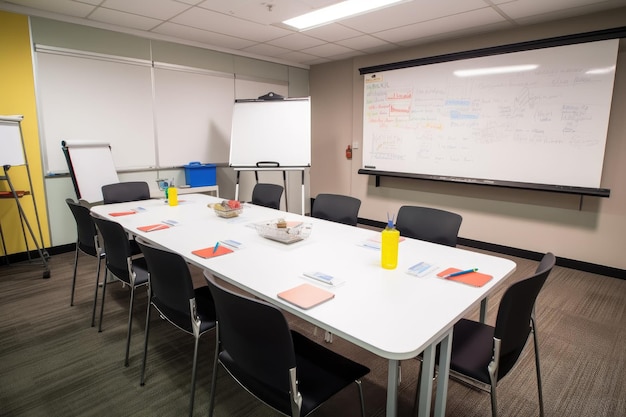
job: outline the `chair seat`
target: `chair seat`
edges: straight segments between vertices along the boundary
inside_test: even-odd
[[[147,265],[145,260],[142,256],[141,258],[137,258],[132,260],[133,270],[135,273],[135,279],[134,286],[136,287],[144,285],[148,283],[148,270]],[[129,276],[127,271],[117,271],[116,268],[111,267],[110,270],[117,279],[124,282],[129,285],[131,285]]]
[[[206,285],[198,288],[194,289],[196,304],[196,312],[200,320],[200,334],[205,332],[214,328],[216,323],[216,315],[213,301],[210,290]],[[170,308],[160,302],[157,296],[154,296],[152,300],[153,305],[158,309],[162,316],[167,317],[168,321],[187,333],[194,334],[188,312],[183,313]]]
[[[370,370],[366,367],[350,360],[320,345],[297,332],[291,331],[296,356],[298,387],[302,397],[301,416],[306,416],[339,391],[368,374]],[[233,377],[253,392],[263,392],[263,400],[271,406],[289,415],[291,414],[290,402],[288,393],[275,389],[270,388],[267,384],[259,381],[237,365],[226,351],[221,351],[219,359]]]
[[[488,372],[488,366],[492,359],[493,345],[494,327],[478,322],[465,319],[461,319],[454,327],[452,345],[452,354],[450,362],[450,369],[473,378],[486,384],[490,384],[490,378]]]

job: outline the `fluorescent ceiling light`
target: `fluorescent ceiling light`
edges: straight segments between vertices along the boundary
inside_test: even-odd
[[[403,2],[413,0],[347,0],[327,7],[316,10],[294,18],[283,21],[282,23],[300,30],[305,30],[320,26],[346,18],[369,12]]]
[[[535,70],[539,66],[534,64],[530,64],[526,65],[522,65],[506,66],[483,68],[461,70],[457,70],[453,72],[455,76],[462,77],[466,77],[488,75],[511,73],[527,71]]]

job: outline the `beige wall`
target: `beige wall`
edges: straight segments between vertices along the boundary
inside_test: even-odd
[[[459,236],[463,238],[537,252],[551,251],[560,257],[622,269],[626,269],[626,165],[626,123],[623,116],[626,112],[626,41],[621,41],[601,188],[611,188],[611,198],[583,197],[555,193],[382,177],[380,187],[375,187],[374,178],[357,173],[361,163],[361,149],[354,150],[351,162],[344,157],[346,145],[362,142],[362,125],[363,81],[358,68],[436,55],[623,26],[626,21],[626,8],[605,13],[545,24],[454,40],[437,42],[382,54],[371,55],[312,67],[310,73],[310,89],[312,100],[312,131],[313,149],[311,175],[311,197],[323,192],[350,194],[362,200],[360,217],[377,221],[385,220],[388,212],[395,212],[404,204],[432,206],[457,212],[464,217]],[[532,170],[532,161],[527,162]]]

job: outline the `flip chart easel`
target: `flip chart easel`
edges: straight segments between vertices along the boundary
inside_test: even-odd
[[[286,98],[271,92],[256,99],[240,100],[235,101],[231,133],[230,165],[237,173],[235,199],[239,199],[239,191],[240,171],[254,171],[258,183],[258,171],[282,171],[285,191],[285,201],[288,201],[286,171],[302,171],[302,214],[304,214],[305,187],[304,174],[306,168],[310,167],[311,153],[310,98]]]
[[[120,183],[113,160],[111,149],[108,143],[92,141],[62,141],[62,150],[65,156],[74,187],[76,192],[77,198],[92,203],[99,202],[103,200],[101,189],[104,184]]]
[[[306,167],[281,167],[277,165],[273,167],[262,166],[243,168],[244,167],[235,168],[236,174],[235,200],[239,200],[240,175],[241,171],[254,171],[257,184],[258,182],[258,171],[280,171],[282,172],[285,195],[285,211],[289,211],[288,204],[287,171],[301,171],[301,214],[305,215],[305,171]],[[260,165],[265,163],[259,162]]]
[[[26,247],[26,251],[29,261],[32,261],[26,231],[27,229],[35,245],[44,269],[43,278],[50,278],[50,270],[47,261],[49,255],[43,246],[43,236],[36,203],[33,191],[32,181],[25,151],[21,126],[23,115],[15,115],[13,116],[0,116],[0,148],[4,149],[0,156],[0,164],[3,170],[3,175],[0,176],[0,180],[7,182],[10,191],[0,194],[0,198],[11,198],[15,201],[20,217],[21,226]],[[26,169],[29,185],[29,190],[16,190],[13,185],[9,173],[12,166],[17,166],[22,164]],[[20,201],[24,196],[31,196],[39,233],[39,242],[32,228]],[[0,226],[0,236],[2,240],[3,249],[8,261],[8,256],[4,239],[4,235]]]

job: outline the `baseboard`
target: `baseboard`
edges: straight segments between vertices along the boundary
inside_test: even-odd
[[[37,262],[40,258],[38,250],[31,250],[30,253],[25,251],[20,253],[11,254],[3,256],[0,261],[0,265],[5,265],[8,263],[16,263],[28,261],[30,259]],[[47,248],[45,250],[49,256],[51,256],[68,252],[75,251],[75,244],[73,243]]]
[[[542,258],[543,253],[536,252],[523,249],[500,245],[459,237],[458,244],[464,246],[522,258],[538,261]],[[557,256],[557,265],[581,271],[607,276],[620,279],[626,279],[626,270],[572,259],[559,257]],[[363,225],[382,229],[387,225],[383,222],[367,219],[359,218],[358,223]]]

